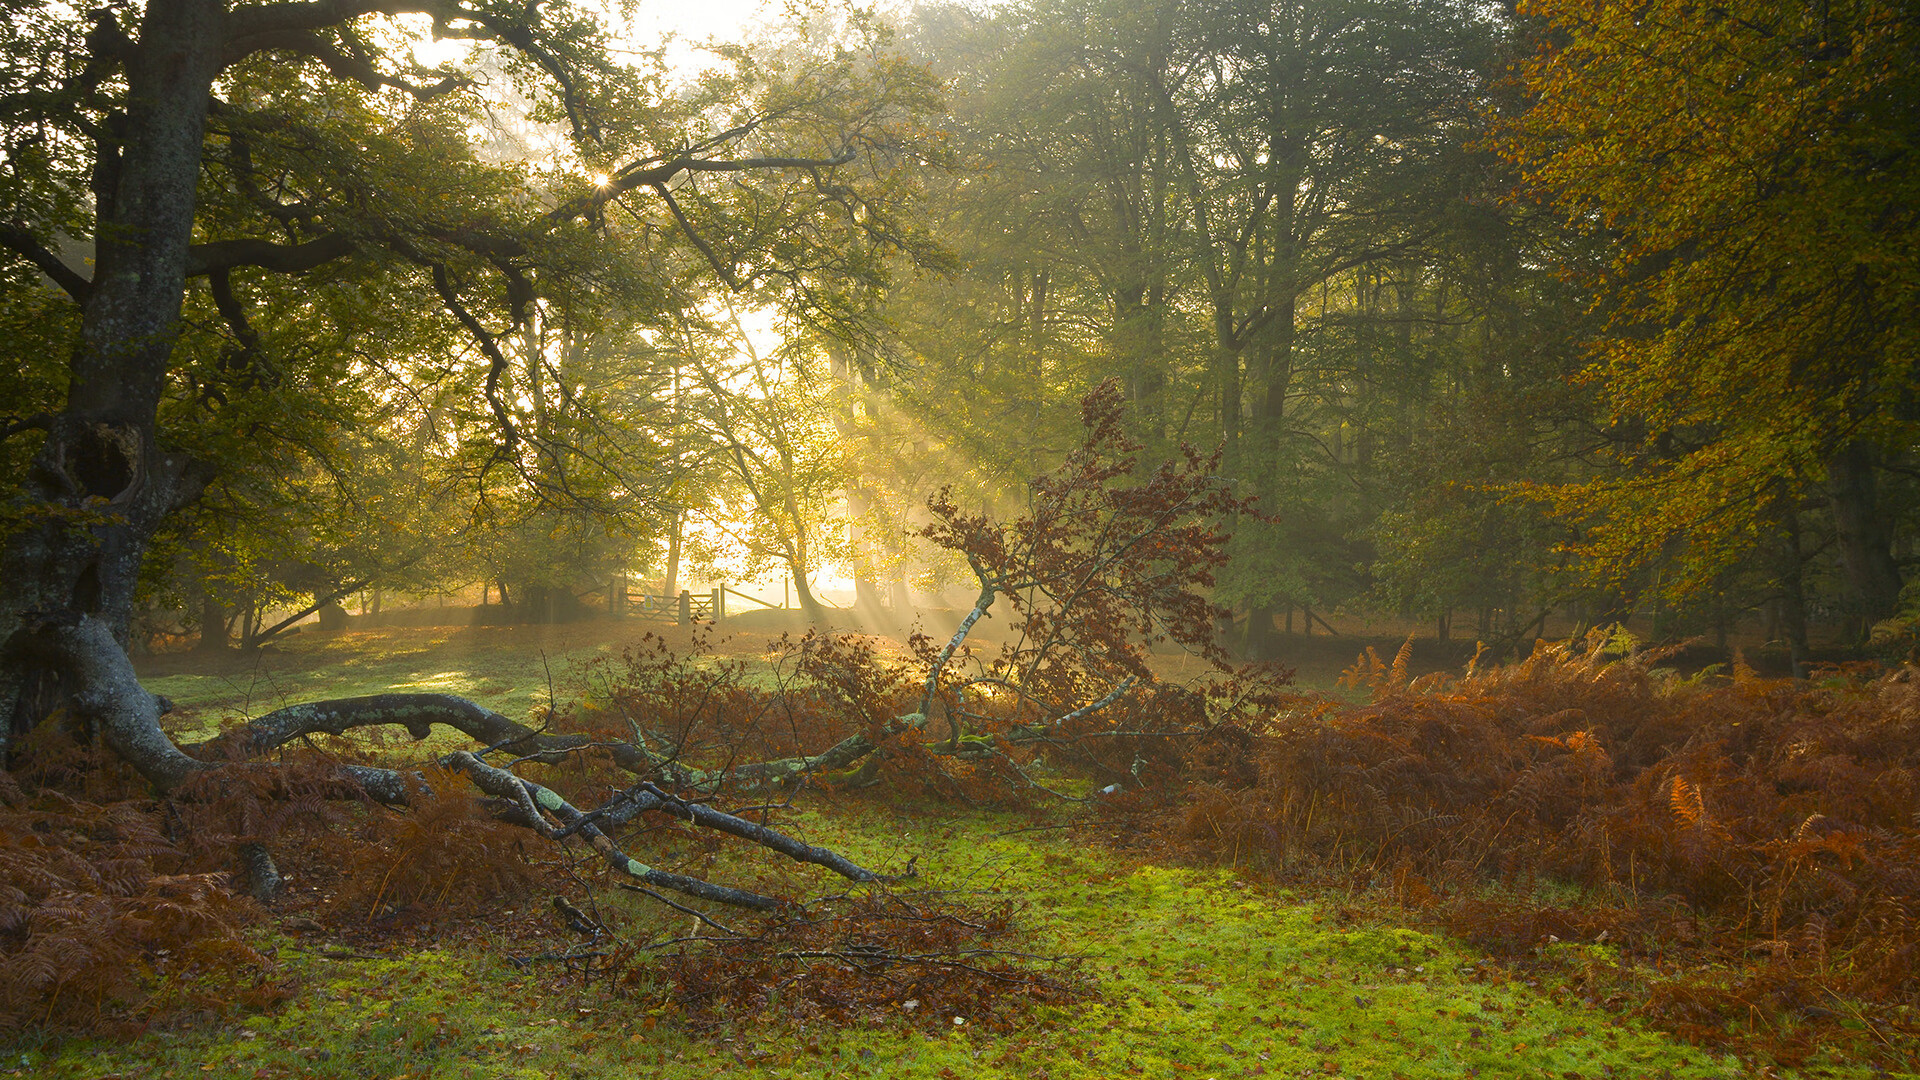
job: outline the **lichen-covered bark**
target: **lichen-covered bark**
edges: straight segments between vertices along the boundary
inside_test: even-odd
[[[0,641],[5,643],[0,717],[15,735],[71,696],[131,700],[134,695],[118,685],[89,686],[81,669],[59,666],[59,659],[77,657],[70,640],[33,643],[20,639],[92,620],[124,646],[142,559],[161,520],[203,484],[185,456],[168,451],[156,439],[156,421],[181,312],[208,100],[224,42],[224,5],[218,0],[174,0],[145,6],[138,45],[126,62],[127,104],[96,172],[97,262],[82,311],[79,341],[69,364],[68,395],[24,477],[22,519],[34,523],[11,533],[0,553]],[[134,762],[144,772],[169,773],[180,765],[155,744],[156,759]],[[134,717],[128,726],[144,731],[144,717]]]
[[[279,709],[252,722],[240,733],[237,749],[246,756],[265,753],[305,735],[320,734],[342,735],[352,730],[382,726],[401,727],[417,740],[428,738],[435,724],[463,732],[482,746],[499,749],[522,759],[554,764],[590,746],[609,755],[616,766],[637,776],[653,777],[697,793],[710,794],[728,786],[754,788],[849,767],[873,752],[878,746],[867,734],[857,732],[817,755],[798,756],[711,770],[700,769],[625,741],[597,741],[587,736],[540,732],[464,698],[443,694],[383,694],[302,704]],[[913,713],[895,721],[895,730],[924,723],[922,716]],[[187,747],[197,756],[214,754],[217,741]]]
[[[596,743],[586,736],[539,732],[469,700],[455,695],[428,693],[396,693],[327,700],[285,707],[254,720],[245,728],[238,748],[245,754],[262,754],[308,734],[342,735],[351,730],[383,726],[401,727],[417,740],[427,739],[436,724],[462,732],[483,746],[495,747],[532,760],[555,763],[590,744],[607,748],[620,768],[639,774],[659,767],[662,761],[642,748],[626,743]],[[211,748],[211,743],[190,749]]]
[[[710,901],[757,910],[770,910],[781,905],[779,899],[656,869],[629,856],[588,817],[555,792],[535,782],[487,765],[471,753],[457,752],[442,759],[442,764],[466,774],[481,791],[520,806],[532,820],[526,823],[556,838],[575,833],[592,845],[610,867],[641,882]],[[560,826],[549,826],[539,813],[543,810],[552,814]]]
[[[810,845],[772,829],[703,804],[680,799],[649,783],[643,783],[616,796],[597,817],[618,824],[647,811],[662,812],[700,826],[732,835],[785,855],[796,861],[822,866],[856,882],[876,882],[885,878],[828,849]]]

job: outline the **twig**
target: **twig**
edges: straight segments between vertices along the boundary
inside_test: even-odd
[[[614,881],[615,887],[644,894],[657,901],[731,936],[739,936],[738,932],[714,920],[697,910],[680,904],[646,887],[623,881]]]
[[[1027,827],[992,833],[991,837],[1001,837],[1025,833],[1076,828],[1104,824],[1104,819],[1085,820],[1051,825]]]

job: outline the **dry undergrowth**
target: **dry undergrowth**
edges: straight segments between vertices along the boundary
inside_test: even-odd
[[[1186,784],[1143,806],[1169,841],[1294,879],[1375,886],[1498,955],[1559,972],[1581,995],[1631,1009],[1696,1042],[1757,1050],[1788,1064],[1833,1046],[1892,1067],[1914,1069],[1920,1034],[1920,810],[1920,670],[1833,670],[1810,683],[1763,679],[1739,665],[1728,679],[1683,681],[1655,669],[1662,654],[1597,634],[1580,643],[1544,644],[1524,663],[1408,682],[1403,663],[1363,655],[1348,677],[1374,694],[1363,707],[1307,698],[1255,732],[1193,761]],[[1556,888],[1565,899],[1552,904],[1537,897]]]

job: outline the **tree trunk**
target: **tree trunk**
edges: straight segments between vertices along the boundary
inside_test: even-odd
[[[1851,592],[1855,613],[1862,618],[1862,637],[1874,624],[1891,616],[1895,611],[1903,584],[1901,574],[1893,555],[1892,519],[1878,508],[1874,452],[1866,443],[1854,442],[1841,451],[1828,464],[1828,493],[1834,520],[1840,562]]]
[[[1809,641],[1803,581],[1806,558],[1802,548],[1801,532],[1796,513],[1788,510],[1784,522],[1785,556],[1781,581],[1782,593],[1779,599],[1780,614],[1788,644],[1793,678],[1805,678],[1809,653]]]
[[[1254,606],[1249,613],[1246,641],[1246,657],[1251,660],[1262,661],[1276,659],[1279,653],[1278,640],[1274,627],[1274,609],[1269,606]]]
[[[1116,289],[1113,294],[1115,353],[1126,376],[1127,396],[1133,407],[1131,419],[1152,454],[1160,454],[1169,438],[1163,400],[1166,382],[1161,320],[1158,305],[1151,299],[1152,291],[1143,283],[1134,283]]]
[[[203,654],[217,654],[227,651],[229,640],[226,610],[214,596],[203,592],[200,621],[200,635],[194,651]]]
[[[873,545],[866,526],[867,516],[873,508],[872,495],[856,481],[846,484],[845,495],[847,504],[849,541],[853,554],[853,576],[855,587],[855,610],[865,622],[875,626],[885,623],[885,613],[874,568]]]
[[[215,0],[177,0],[145,6],[138,45],[126,60],[127,112],[113,124],[124,135],[115,153],[104,153],[95,172],[96,276],[82,309],[79,339],[69,363],[68,397],[31,464],[21,490],[39,524],[9,536],[0,558],[0,713],[12,732],[37,723],[39,707],[80,694],[108,693],[90,683],[107,669],[55,641],[63,627],[88,626],[89,652],[101,647],[95,629],[118,648],[123,665],[138,573],[155,530],[167,514],[197,496],[207,477],[183,455],[164,451],[155,438],[158,405],[164,391],[182,304],[210,88],[221,59],[223,6]]]
[[[678,596],[678,580],[681,558],[682,526],[683,516],[679,511],[675,511],[671,520],[668,538],[668,548],[664,581],[664,596]]]
[[[824,608],[811,592],[805,573],[799,566],[792,566],[791,573],[797,602],[809,622],[817,625],[825,623],[826,617]]]

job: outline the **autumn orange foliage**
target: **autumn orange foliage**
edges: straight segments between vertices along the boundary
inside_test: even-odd
[[[260,983],[268,963],[238,933],[259,911],[245,896],[229,888],[228,874],[209,871],[192,846],[177,843],[151,800],[140,797],[138,777],[110,760],[104,750],[81,746],[46,724],[21,746],[19,778],[0,772],[0,969],[0,1029],[112,1027],[122,1006],[145,1001],[157,985],[190,981],[229,1001],[245,997],[251,983]]]
[[[1720,965],[1708,977],[1662,980],[1641,1011],[1697,1039],[1722,1042],[1756,1013],[1792,1021],[1765,1039],[1777,1058],[1796,1060],[1833,1034],[1817,1021],[1835,1017],[1835,996],[1887,1011],[1875,1031],[1893,1032],[1920,991],[1920,674],[1910,666],[1883,673],[1833,671],[1810,684],[1764,679],[1738,664],[1729,680],[1688,682],[1656,673],[1662,652],[1620,648],[1601,632],[1579,642],[1544,644],[1521,663],[1408,682],[1403,657],[1390,664],[1368,652],[1346,675],[1373,692],[1369,705],[1303,697],[1253,739],[1251,782],[1198,781],[1167,819],[1166,833],[1201,850],[1290,876],[1382,885],[1490,950],[1533,961],[1554,940],[1611,942],[1644,961],[1686,956]],[[1532,898],[1542,881],[1579,887],[1581,902],[1547,905]]]

